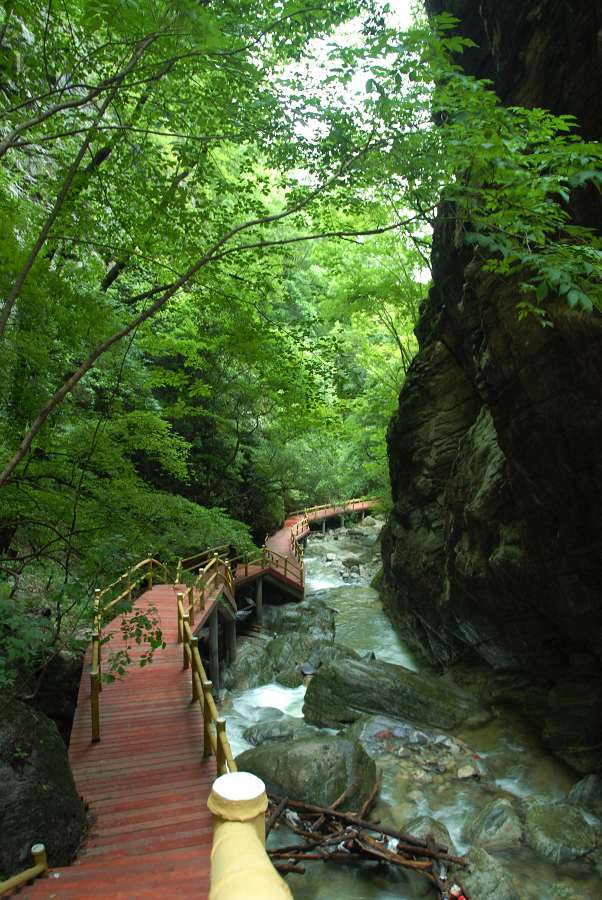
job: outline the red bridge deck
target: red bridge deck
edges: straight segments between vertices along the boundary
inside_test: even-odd
[[[82,677],[68,755],[78,791],[88,803],[94,820],[80,856],[72,866],[51,871],[50,877],[23,889],[20,897],[75,898],[101,897],[134,900],[149,897],[207,897],[209,882],[209,858],[212,836],[212,821],[206,803],[216,772],[215,758],[202,759],[203,737],[202,719],[198,705],[190,702],[190,677],[182,671],[182,648],[177,642],[176,589],[161,584],[139,597],[136,607],[156,606],[167,648],[156,653],[152,664],[144,668],[132,666],[124,680],[103,686],[101,705],[101,742],[91,744],[89,657]],[[124,645],[118,628],[110,644],[113,650]],[[213,600],[206,603],[209,613]]]
[[[190,674],[182,672],[182,648],[177,642],[177,586],[157,585],[135,601],[138,609],[156,607],[167,649],[156,651],[153,663],[143,668],[131,666],[125,679],[103,686],[101,705],[101,742],[91,744],[90,681],[90,653],[86,658],[70,742],[69,756],[77,789],[89,805],[93,823],[79,857],[72,866],[50,871],[50,875],[21,890],[22,898],[110,898],[114,900],[141,900],[145,898],[204,898],[208,897],[212,820],[206,804],[216,772],[215,757],[202,758],[203,724],[198,703],[191,703]],[[269,565],[238,569],[236,583],[269,573],[303,595],[303,581],[291,571],[287,578],[282,571]],[[291,549],[291,530],[304,516],[293,516],[267,542],[268,549],[297,563]],[[320,520],[344,513],[345,507],[332,507],[308,513],[309,520]],[[113,652],[124,645],[117,618],[110,646]],[[197,625],[208,617],[215,603],[215,597],[209,597]],[[353,512],[365,511],[374,504],[368,501],[353,506]],[[308,533],[308,529],[297,534],[300,540]]]

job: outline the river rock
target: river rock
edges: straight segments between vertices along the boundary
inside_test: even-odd
[[[376,768],[374,763],[359,744],[338,735],[317,735],[283,743],[267,743],[243,752],[236,759],[239,771],[248,771],[263,779],[269,790],[291,799],[328,806],[341,795],[349,784],[356,783],[356,788],[345,804],[346,809],[357,808],[367,797],[376,779]]]
[[[443,822],[437,820],[429,816],[423,815],[415,818],[405,824],[403,830],[405,833],[420,839],[426,839],[432,837],[437,844],[447,848],[447,852],[454,856],[456,852],[454,845],[448,830]]]
[[[289,741],[299,736],[304,732],[310,733],[314,731],[302,721],[304,720],[288,716],[282,716],[281,718],[258,722],[247,728],[243,734],[244,739],[255,746],[269,742],[279,741],[277,742]]]
[[[295,687],[301,685],[304,679],[302,667],[309,664],[316,670],[334,660],[355,659],[359,656],[351,649],[331,642],[295,632],[287,632],[248,650],[245,644],[245,653],[240,653],[235,664],[230,669],[231,677],[228,686],[238,689],[248,689],[276,681],[288,687]]]
[[[371,716],[363,716],[357,720],[345,732],[351,739],[359,741],[371,758],[377,758],[391,752],[398,755],[401,748],[411,748],[414,752],[418,749],[437,758],[464,754],[470,750],[465,744],[441,732],[415,726],[410,723],[401,721],[384,715],[375,715]]]
[[[506,850],[520,845],[522,838],[522,826],[518,815],[511,801],[505,798],[498,798],[485,806],[473,821],[469,823],[465,830],[469,841],[489,851],[497,851]]]
[[[474,847],[465,857],[469,864],[467,869],[459,867],[451,870],[449,877],[449,885],[455,878],[459,881],[469,894],[471,900],[524,900],[512,876],[502,863],[483,849]]]
[[[556,864],[563,864],[582,857],[591,852],[602,843],[602,833],[586,821],[578,810],[566,803],[542,803],[531,799],[524,802],[525,818],[525,834],[528,845],[544,859]]]
[[[46,845],[49,863],[54,866],[64,865],[70,862],[82,839],[86,828],[85,810],[76,790],[69,765],[66,748],[54,722],[44,715],[15,700],[4,703],[0,723],[0,776],[1,792],[0,815],[0,879],[31,866],[30,847],[39,841]]]
[[[361,560],[357,554],[351,553],[347,553],[341,560],[342,565],[348,569],[352,570],[355,569],[359,570]]]
[[[298,632],[308,636],[332,642],[335,637],[335,611],[325,603],[314,600],[310,603],[306,602],[295,604],[286,604],[278,606],[265,606],[263,623],[266,628],[278,634],[293,632]]]
[[[602,818],[602,776],[595,774],[590,774],[585,777],[573,785],[568,795],[569,802],[582,807]]]
[[[559,883],[546,886],[546,900],[590,900],[591,895],[577,892],[572,888]]]
[[[379,525],[379,522],[373,517],[369,515],[363,519],[362,525],[367,526],[375,526]]]
[[[442,679],[423,673],[418,674],[403,667],[380,661],[367,662],[349,658],[323,666],[311,680],[305,697],[304,716],[312,724],[334,727],[357,720],[362,714],[382,713],[417,724],[451,729],[467,718],[476,709],[471,698]]]

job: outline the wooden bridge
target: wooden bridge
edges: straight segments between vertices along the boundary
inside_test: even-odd
[[[213,682],[207,675],[199,650],[199,640],[205,641],[212,679],[219,682],[219,658],[234,658],[236,651],[236,590],[256,584],[257,615],[261,616],[262,586],[265,580],[299,600],[304,596],[303,545],[313,523],[371,509],[374,501],[355,500],[339,505],[328,505],[291,513],[281,529],[267,539],[261,554],[249,559],[227,559],[221,547],[180,561],[174,583],[154,583],[158,578],[170,582],[168,570],[156,559],[141,562],[95,596],[95,634],[86,656],[68,753],[77,789],[88,806],[92,822],[84,845],[74,865],[44,872],[43,862],[29,871],[29,877],[46,874],[21,891],[22,898],[123,898],[208,897],[209,891],[213,822],[206,804],[216,775],[237,770],[226,735],[226,722],[220,718],[213,699]],[[142,584],[147,589],[134,601],[134,614],[159,621],[165,647],[155,650],[151,665],[141,665],[149,647],[133,642],[132,631],[140,621],[127,618],[124,632],[121,614],[113,618],[114,608],[133,598]],[[128,653],[132,663],[125,679],[108,683],[101,676],[107,647],[116,660]],[[0,894],[15,887],[20,876],[0,886]]]

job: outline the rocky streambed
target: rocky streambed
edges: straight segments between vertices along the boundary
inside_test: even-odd
[[[371,816],[383,824],[422,837],[429,834],[457,854],[466,854],[471,866],[460,875],[472,900],[591,900],[602,897],[602,780],[596,775],[579,780],[541,746],[524,721],[513,715],[508,700],[522,685],[459,667],[443,676],[419,664],[394,634],[371,581],[379,566],[379,522],[369,518],[363,524],[311,536],[306,553],[307,583],[305,603],[265,608],[265,633],[242,639],[236,665],[227,675],[228,690],[221,704],[240,767],[256,773],[279,794],[322,805],[331,804],[351,782],[356,785],[346,808],[359,808],[378,776],[381,788]],[[297,900],[420,898],[432,896],[431,886],[413,874],[372,863],[349,865],[310,863],[305,874],[287,876]],[[295,842],[291,831],[279,827],[269,838],[274,845]]]

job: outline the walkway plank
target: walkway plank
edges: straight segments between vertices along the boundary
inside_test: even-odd
[[[200,706],[191,703],[190,676],[182,671],[182,650],[177,641],[176,587],[160,585],[142,595],[135,604],[140,611],[156,607],[167,648],[157,651],[151,665],[141,668],[135,664],[142,651],[137,646],[132,652],[133,663],[124,679],[103,686],[100,707],[102,741],[91,744],[89,657],[87,653],[70,743],[69,755],[77,789],[87,803],[94,819],[80,856],[71,867],[53,870],[48,879],[40,879],[20,893],[22,898],[86,898],[207,897],[209,888],[209,860],[213,825],[206,804],[216,772],[215,758],[202,759],[203,733]],[[125,648],[117,618],[109,647],[113,651]],[[203,618],[211,612],[216,599],[208,598]]]

